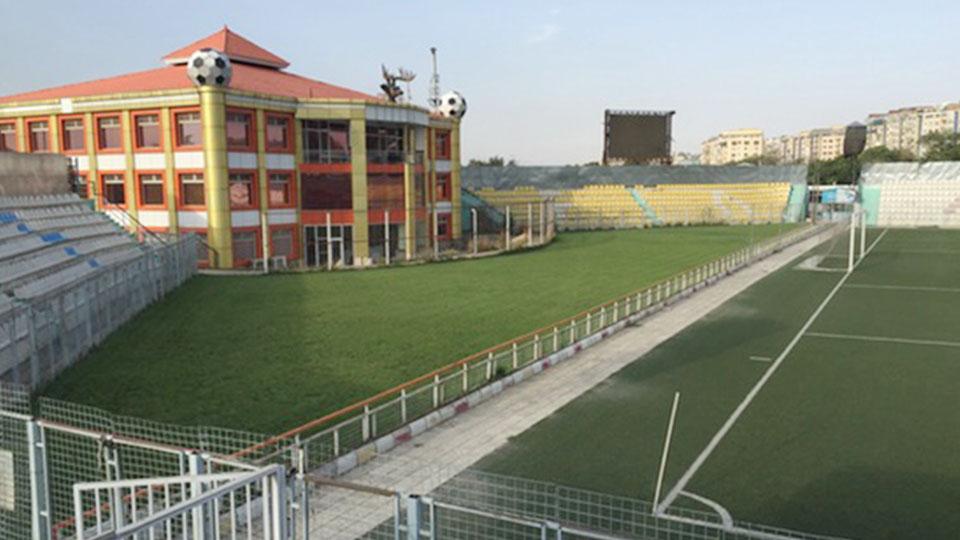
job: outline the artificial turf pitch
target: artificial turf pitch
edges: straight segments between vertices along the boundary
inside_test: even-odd
[[[683,489],[725,506],[735,519],[796,530],[854,538],[960,538],[960,451],[960,409],[957,405],[960,372],[960,231],[917,230],[871,230],[867,240],[877,243],[813,321]],[[673,488],[733,412],[811,318],[845,274],[841,271],[800,270],[797,266],[808,254],[764,279],[483,460],[479,469],[651,500],[673,391],[682,392],[663,493]],[[844,267],[847,245],[845,236],[816,248],[826,268]],[[682,494],[672,506],[709,510]]]
[[[122,327],[103,344],[41,391],[43,395],[101,407],[111,412],[188,425],[202,424],[276,434],[399,384],[431,370],[725,254],[756,240],[787,231],[791,225],[671,228],[562,234],[544,249],[476,260],[387,269],[248,277],[196,277]]]

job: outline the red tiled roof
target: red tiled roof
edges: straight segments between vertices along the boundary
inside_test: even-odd
[[[192,84],[182,64],[86,82],[0,97],[0,103],[19,102],[125,93],[192,88]],[[229,88],[234,89],[284,97],[303,98],[352,99],[368,101],[381,101],[378,97],[274,69],[238,63],[233,65],[233,75]]]
[[[206,48],[213,48],[225,53],[233,62],[244,62],[282,69],[288,67],[289,63],[285,60],[237,34],[225,26],[221,30],[166,55],[162,59],[168,64],[179,64],[186,63],[192,53],[199,49]]]

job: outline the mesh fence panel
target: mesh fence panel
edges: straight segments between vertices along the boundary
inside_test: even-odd
[[[31,538],[30,476],[27,431],[27,425],[23,418],[5,415],[3,411],[26,416],[30,411],[29,394],[26,389],[18,386],[0,384],[0,538],[15,540]]]

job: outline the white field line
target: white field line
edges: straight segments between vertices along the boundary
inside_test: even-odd
[[[805,335],[812,337],[873,342],[890,343],[918,345],[948,347],[955,347],[960,348],[960,342],[936,340],[928,340],[877,336],[855,335],[815,332],[810,332]]]
[[[750,355],[749,360],[759,362],[772,362],[773,360],[772,358],[764,356],[751,356]]]
[[[731,529],[734,525],[732,516],[728,510],[718,503],[712,500],[694,493],[685,491],[681,491],[680,494],[709,507],[719,515],[721,522],[726,529]]]
[[[911,291],[932,292],[960,293],[960,288],[940,287],[914,286],[886,285],[866,284],[847,284],[846,288],[872,289],[883,290],[896,290]]]
[[[782,352],[765,372],[698,456],[655,510],[656,514],[660,515],[668,508],[719,444],[753,400],[816,320],[853,272],[851,271],[842,277]],[[863,257],[857,260],[853,269],[857,267],[883,238],[889,230],[885,229],[874,241],[869,247]]]

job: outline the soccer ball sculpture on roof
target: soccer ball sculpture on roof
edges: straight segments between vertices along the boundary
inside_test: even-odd
[[[465,114],[467,110],[467,105],[466,101],[461,94],[455,91],[451,91],[443,95],[440,100],[437,110],[442,116],[450,118],[462,118]]]
[[[232,67],[229,59],[223,52],[210,48],[204,48],[194,52],[190,57],[187,63],[187,75],[195,85],[200,86],[207,85],[221,87],[225,87],[229,85],[232,74]]]

